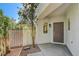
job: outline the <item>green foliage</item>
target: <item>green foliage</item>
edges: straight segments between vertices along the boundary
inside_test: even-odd
[[[10,18],[8,17],[3,15],[3,11],[1,9],[0,11],[0,37],[5,37],[7,35],[8,31],[10,24],[9,26]]]
[[[18,15],[25,20],[27,20],[28,23],[30,19],[31,22],[33,22],[33,20],[34,20],[36,16],[35,15],[35,11],[38,5],[38,3],[24,3],[23,6],[24,9],[23,10],[21,9],[19,10]],[[28,8],[28,6],[29,6],[29,7]]]
[[[3,12],[0,8],[0,16],[3,16]]]

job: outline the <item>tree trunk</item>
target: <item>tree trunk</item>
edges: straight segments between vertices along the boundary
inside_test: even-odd
[[[32,44],[34,49],[35,47],[35,36],[34,29],[35,31],[34,27],[33,20],[32,23]]]
[[[5,54],[6,56],[7,52],[11,51],[10,50],[9,46],[10,48],[9,43],[9,41],[7,37],[3,37],[1,38],[0,39],[0,55],[4,56]]]
[[[3,38],[1,38],[1,54],[3,57],[6,53],[6,48],[5,39]]]

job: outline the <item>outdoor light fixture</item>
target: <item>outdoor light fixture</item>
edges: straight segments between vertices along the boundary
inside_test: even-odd
[[[49,24],[49,27],[51,27],[51,24]]]

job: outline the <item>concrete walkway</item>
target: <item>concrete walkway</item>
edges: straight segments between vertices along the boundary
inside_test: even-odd
[[[29,56],[71,56],[71,54],[67,48],[65,48],[67,47],[63,45],[51,44],[40,44],[42,45],[37,45],[40,47],[41,51],[41,52],[34,53],[30,54],[27,55]]]

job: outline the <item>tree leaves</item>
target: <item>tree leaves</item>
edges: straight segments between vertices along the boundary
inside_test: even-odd
[[[3,15],[3,11],[1,9],[0,11],[0,37],[2,37],[6,36],[6,35],[8,31],[8,29],[10,25],[9,26],[10,18],[8,17]]]
[[[36,16],[35,15],[35,11],[38,5],[38,3],[24,3],[23,6],[23,8],[19,10],[18,14],[23,20],[27,20],[26,24],[28,21],[29,23],[33,22]],[[31,22],[29,22],[30,19]],[[22,9],[23,9],[23,10],[22,11]]]
[[[3,12],[0,8],[0,16],[3,16]]]

